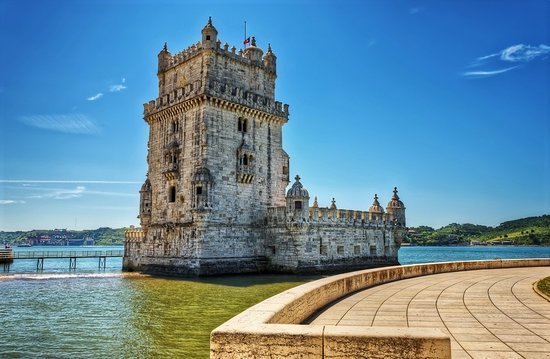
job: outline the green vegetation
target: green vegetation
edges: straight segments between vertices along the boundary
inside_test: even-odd
[[[453,223],[436,230],[430,227],[424,226],[409,229],[406,242],[416,245],[443,246],[450,245],[466,245],[472,242],[477,242],[489,245],[494,244],[498,245],[502,244],[513,245],[550,245],[550,214],[537,217],[532,217],[504,222],[497,227],[469,224],[459,224]]]
[[[538,282],[537,285],[537,289],[546,295],[550,297],[550,277],[546,277]]]
[[[62,245],[66,245],[68,241],[82,239],[93,240],[94,245],[122,245],[124,242],[124,233],[127,228],[118,228],[114,229],[107,227],[102,227],[94,230],[82,230],[78,231],[74,230],[57,229],[53,230],[40,230],[24,231],[8,232],[0,231],[0,244],[8,244],[15,245],[31,243],[39,240],[45,244]]]

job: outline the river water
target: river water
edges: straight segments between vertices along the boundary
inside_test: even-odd
[[[121,272],[121,258],[107,258],[106,270],[98,270],[98,259],[77,259],[77,271],[69,271],[69,259],[45,259],[43,272],[36,273],[36,260],[16,260],[8,273],[0,272],[0,357],[94,358],[101,357],[124,358],[208,358],[209,334],[212,329],[253,304],[291,287],[320,277],[318,276],[265,275],[227,276],[195,280],[159,278]],[[550,258],[550,247],[405,247],[400,249],[399,258],[402,264],[458,260],[509,258]],[[122,247],[72,247],[71,250],[116,250]],[[69,247],[40,247],[39,250],[65,250]],[[38,250],[33,247],[14,250]]]

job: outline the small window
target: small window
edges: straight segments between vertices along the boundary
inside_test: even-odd
[[[282,170],[283,174],[284,175],[288,175],[288,168],[287,166],[283,166]]]
[[[372,256],[376,256],[376,246],[372,245],[370,247],[370,255]]]
[[[295,201],[294,206],[296,210],[302,210],[302,201]]]
[[[238,131],[246,133],[247,131],[247,119],[241,118],[239,118],[238,121]]]
[[[360,253],[360,247],[359,245],[355,245],[354,248],[354,253],[355,255],[359,255]]]
[[[320,245],[320,255],[327,255],[327,246],[325,245]]]
[[[169,189],[169,202],[171,203],[175,202],[176,198],[176,187],[174,186],[170,186]]]
[[[207,35],[206,38],[206,40],[210,40],[210,35]]]
[[[202,195],[203,191],[202,190],[202,186],[197,186],[196,189],[196,194],[198,195]]]
[[[248,156],[245,154],[243,157],[243,162],[242,160],[243,165],[248,166]]]
[[[341,255],[345,254],[344,253],[344,246],[337,246],[337,253]]]

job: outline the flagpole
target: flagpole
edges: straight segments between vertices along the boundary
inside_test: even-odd
[[[246,41],[247,37],[246,36],[246,21],[244,21],[244,42],[245,40],[244,45],[245,50],[246,48],[246,43],[247,45]]]

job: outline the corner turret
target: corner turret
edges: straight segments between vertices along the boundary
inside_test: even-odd
[[[404,204],[400,199],[397,193],[398,193],[397,187],[394,187],[392,199],[389,202],[386,208],[386,212],[387,212],[390,218],[389,219],[396,225],[406,227],[405,212],[405,208]]]
[[[277,57],[275,55],[272,51],[270,44],[268,44],[268,48],[266,53],[263,57],[263,63],[266,69],[274,74],[276,74],[276,61]]]
[[[170,63],[171,55],[169,51],[168,50],[167,43],[165,42],[162,50],[159,52],[158,57],[158,73],[160,73],[169,67]]]
[[[254,62],[260,62],[262,61],[263,51],[258,47],[256,47],[256,40],[254,36],[252,36],[251,45],[244,50],[244,57]]]
[[[300,177],[298,174],[295,178],[295,182],[291,188],[287,192],[286,196],[287,208],[287,212],[292,218],[297,219],[305,219],[309,218],[309,193],[303,186],[300,182]]]
[[[210,16],[208,20],[208,21],[204,28],[203,28],[201,32],[202,34],[202,47],[212,49],[216,47],[217,45],[217,37],[218,33],[217,29],[213,26],[212,21]]]
[[[384,210],[380,204],[378,200],[378,198],[377,194],[375,194],[373,203],[369,208],[369,220],[373,221],[381,221],[383,218]]]
[[[147,175],[146,179],[140,190],[140,212],[138,218],[140,218],[140,222],[141,226],[147,226],[150,224],[151,218],[152,194],[152,190],[151,183]]]

